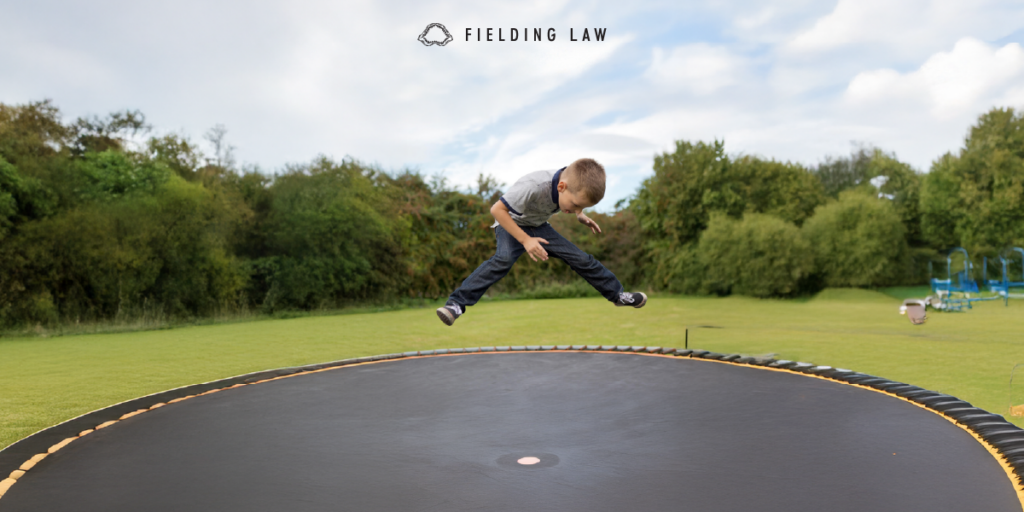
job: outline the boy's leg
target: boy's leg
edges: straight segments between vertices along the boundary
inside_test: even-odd
[[[600,263],[597,259],[581,250],[562,236],[548,223],[536,229],[534,236],[546,239],[550,243],[543,246],[549,255],[563,260],[577,273],[595,288],[609,301],[616,302],[624,291],[623,287],[615,275]]]
[[[476,304],[487,289],[506,275],[510,270],[512,266],[525,250],[524,246],[499,225],[495,230],[497,244],[495,255],[480,265],[449,297],[448,304],[457,303],[464,311],[466,307]]]

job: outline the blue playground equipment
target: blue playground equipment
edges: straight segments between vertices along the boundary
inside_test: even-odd
[[[1001,264],[1001,279],[987,279],[987,257],[984,262],[985,280],[985,284],[988,290],[1001,296],[1004,300],[1004,304],[1008,304],[1008,298],[1024,298],[1024,293],[1014,293],[1014,289],[1021,289],[1020,292],[1024,292],[1024,249],[1017,247],[1005,249],[998,257]],[[1014,281],[1011,276],[1013,259],[1016,254],[1020,259],[1021,277],[1021,281]]]
[[[973,278],[973,265],[965,249],[959,247],[951,250],[947,256],[946,260],[947,272],[947,279],[938,279],[934,277],[930,279],[931,283],[932,291],[938,293],[943,292],[948,294],[953,292],[966,293],[979,293],[980,291],[977,283]],[[957,253],[963,253],[963,268],[955,273],[952,271],[953,265],[953,256]],[[929,270],[931,275],[931,267]]]
[[[974,266],[965,249],[958,247],[951,250],[947,255],[946,261],[947,279],[930,278],[932,292],[938,297],[939,301],[938,309],[950,311],[962,311],[963,307],[972,308],[972,303],[981,301],[994,300],[1001,297],[981,297],[978,283],[973,276]],[[954,256],[958,254],[963,254],[963,264],[961,269],[954,273]],[[929,262],[929,273],[932,274],[932,264]],[[972,293],[980,296],[972,297]],[[987,271],[987,258],[985,271]]]
[[[988,257],[984,259],[981,281],[990,295],[983,295],[979,288],[979,283],[973,276],[974,266],[965,248],[957,247],[949,251],[946,256],[946,279],[934,278],[933,262],[928,262],[929,279],[932,293],[926,299],[906,299],[900,309],[900,313],[907,315],[914,325],[925,323],[927,307],[942,311],[963,311],[963,308],[972,309],[972,303],[976,302],[1002,299],[1008,307],[1008,298],[1024,298],[1024,293],[1013,293],[1014,288],[1024,292],[1024,249],[1016,247],[1003,251],[999,257],[1002,268],[1001,279],[988,279]],[[1013,259],[1016,254],[1020,256],[1021,281],[1013,281],[1011,271],[1015,268]],[[962,266],[954,272],[955,256],[962,255]]]

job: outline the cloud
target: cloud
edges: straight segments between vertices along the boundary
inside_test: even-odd
[[[875,55],[875,52],[864,52],[868,47],[884,48],[891,58],[921,58],[922,52],[929,53],[937,46],[945,46],[962,37],[997,38],[1010,33],[1019,28],[1024,21],[1024,10],[1021,5],[997,0],[974,0],[970,2],[958,2],[946,0],[903,0],[896,2],[885,0],[839,0],[832,12],[816,20],[812,27],[796,34],[783,48],[786,53],[802,55],[819,54],[854,47],[858,47],[861,55]]]
[[[433,168],[440,159],[438,150],[474,135],[535,104],[607,60],[631,39],[629,34],[621,30],[610,33],[603,42],[569,42],[569,24],[561,20],[569,15],[558,10],[547,11],[554,19],[523,20],[523,15],[512,15],[511,5],[500,4],[486,15],[479,13],[467,15],[461,5],[443,3],[437,8],[411,7],[397,19],[393,9],[369,3],[357,14],[324,4],[292,20],[299,28],[282,67],[272,69],[257,83],[266,104],[277,107],[278,115],[291,117],[295,123],[319,128],[310,135],[305,148],[340,148],[355,155],[386,155],[390,166],[406,162],[426,162]],[[444,47],[424,46],[415,40],[428,23],[443,21],[455,39]],[[556,27],[557,41],[509,41],[509,30],[513,29]],[[476,28],[492,28],[494,41],[476,41]],[[372,46],[347,44],[355,39],[374,42]],[[499,27],[506,41],[497,42]],[[466,28],[472,29],[470,40],[466,42]],[[577,39],[582,26],[575,25]]]
[[[658,46],[652,49],[651,66],[645,71],[644,76],[659,86],[701,95],[710,94],[736,83],[741,77],[745,64],[745,59],[731,53],[726,47],[714,46],[704,43],[698,43],[676,47],[667,52]]]
[[[755,30],[763,27],[769,24],[776,16],[776,11],[775,7],[769,5],[761,8],[754,13],[750,14],[745,13],[736,18],[734,22],[736,28],[745,31]]]
[[[988,109],[997,98],[1019,98],[1019,93],[1007,90],[1007,86],[1018,84],[1024,77],[1024,51],[1019,44],[1013,42],[998,49],[974,38],[964,38],[957,42],[951,51],[936,53],[925,61],[918,70],[902,74],[892,69],[880,69],[862,72],[853,78],[845,92],[845,100],[854,105],[867,105],[883,103],[924,102],[932,116],[939,119],[945,119],[968,112]]]
[[[919,16],[926,10],[929,2],[920,0],[905,0],[901,2],[887,2],[879,0],[840,0],[832,12],[816,21],[811,29],[799,34],[787,45],[788,49],[799,52],[813,52],[830,50],[840,46],[870,41],[882,40],[894,37],[893,28],[903,32],[914,29],[904,23],[899,23],[906,13],[917,12]]]
[[[48,39],[17,18],[0,16],[0,68],[5,69],[0,75],[0,95],[36,95],[31,99],[42,99],[40,94],[54,94],[66,89],[84,88],[95,89],[115,87],[118,70],[86,50],[77,46],[61,44]],[[39,74],[37,83],[16,79],[20,76]]]

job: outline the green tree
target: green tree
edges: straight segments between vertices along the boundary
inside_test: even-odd
[[[847,157],[829,157],[812,172],[821,182],[827,196],[838,198],[841,192],[856,189],[866,193],[882,194],[893,202],[907,230],[908,243],[912,246],[924,246],[925,242],[921,233],[919,208],[920,198],[921,175],[908,164],[899,160],[895,154],[886,152],[876,147],[860,145]],[[877,188],[871,181],[880,177],[883,184]]]
[[[811,172],[800,165],[746,156],[731,161],[732,179],[743,184],[745,201],[745,212],[770,214],[799,226],[813,214],[815,208],[825,202],[824,190],[820,182]]]
[[[494,231],[489,228],[494,221],[488,209],[501,196],[500,185],[493,178],[480,176],[476,193],[458,191],[448,188],[445,180],[439,176],[428,182],[419,174],[406,171],[393,177],[388,184],[401,214],[409,222],[409,237],[405,243],[411,280],[405,293],[410,296],[437,298],[447,296],[481,263],[492,255],[495,247]]]
[[[829,156],[812,171],[822,184],[824,193],[833,199],[838,198],[841,192],[863,185],[872,177],[869,173],[868,168],[875,152],[873,148],[863,145],[856,147],[849,157],[844,156],[836,157]]]
[[[75,161],[74,177],[78,184],[78,195],[87,202],[115,200],[124,196],[137,193],[152,194],[171,177],[171,172],[163,162],[149,159],[142,155],[127,153],[108,149],[101,152],[87,152]]]
[[[694,292],[700,289],[702,279],[697,271],[695,245],[713,213],[721,213],[737,219],[746,213],[769,213],[795,223],[802,223],[825,198],[821,184],[808,170],[796,164],[784,163],[747,156],[732,160],[725,154],[723,142],[712,143],[676,141],[676,151],[655,156],[653,176],[645,180],[629,207],[636,216],[642,236],[646,271],[655,287],[680,292]]]
[[[48,175],[53,164],[52,159],[67,153],[66,147],[73,133],[71,129],[62,124],[59,109],[48,100],[13,106],[0,104],[0,155],[19,169],[22,175],[39,178]]]
[[[886,153],[879,149],[875,148],[865,171],[868,180],[878,177],[884,177],[884,184],[878,188],[872,187],[867,191],[884,194],[880,197],[890,198],[906,230],[907,243],[912,247],[920,247],[926,245],[921,230],[920,199],[921,175],[912,169],[909,164],[899,161],[894,154]]]
[[[187,139],[173,134],[156,137],[151,137],[146,144],[146,148],[149,158],[166,166],[177,175],[189,181],[196,181],[199,177],[197,172],[202,163],[202,154],[196,146]]]
[[[109,150],[126,151],[125,143],[129,138],[148,131],[150,127],[145,121],[144,115],[139,111],[126,110],[109,114],[105,119],[95,116],[78,118],[73,124],[68,127],[72,137],[70,148],[72,154],[81,155],[90,152],[104,152]]]
[[[729,160],[724,151],[724,143],[719,141],[712,143],[677,141],[674,153],[664,153],[655,157],[652,176],[645,180],[630,206],[639,220],[641,229],[652,246],[665,244],[670,251],[694,241],[705,228],[711,211],[722,211],[738,216],[745,210],[745,203],[739,185],[727,179]]]
[[[1024,246],[1024,114],[1016,112],[1011,108],[996,108],[979,117],[978,123],[972,127],[963,147],[957,155],[948,153],[935,161],[922,186],[920,203],[923,236],[937,248],[944,249],[959,245],[967,249],[971,255],[993,255],[1008,245]]]

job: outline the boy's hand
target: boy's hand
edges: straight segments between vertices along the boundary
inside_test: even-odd
[[[548,244],[549,242],[543,238],[532,237],[527,239],[523,245],[527,252],[534,261],[538,261],[538,258],[543,261],[548,260],[548,255],[545,249],[540,245],[541,243]]]
[[[578,221],[583,224],[591,228],[593,233],[600,233],[601,230],[597,223],[588,217],[584,214],[580,213],[577,217]]]

